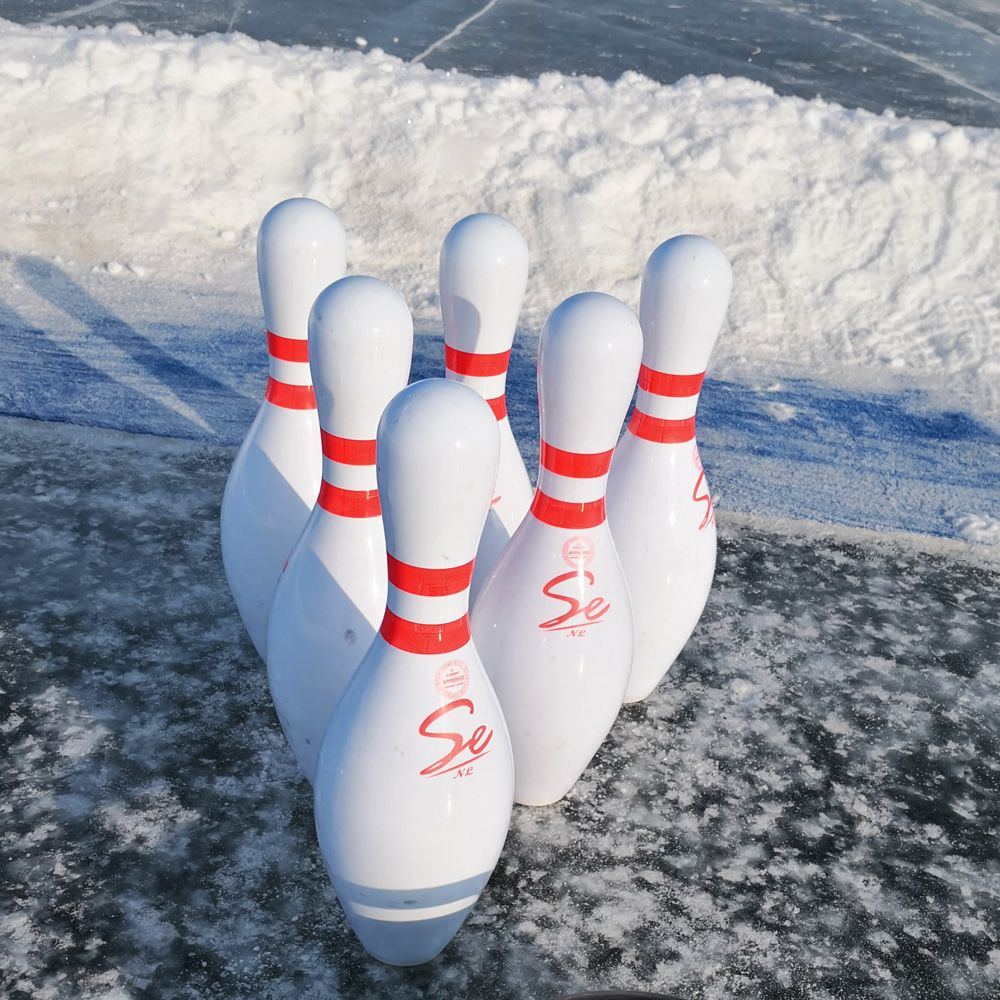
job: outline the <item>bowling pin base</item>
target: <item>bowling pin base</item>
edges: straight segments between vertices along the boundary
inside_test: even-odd
[[[670,672],[674,665],[683,647],[677,650],[665,669],[657,669],[651,674],[647,673],[637,677],[633,674],[623,700],[624,705],[638,704],[648,698]]]
[[[396,966],[416,966],[430,961],[438,956],[460,929],[490,877],[491,872],[485,872],[453,885],[412,890],[375,890],[349,884],[335,883],[335,887],[350,925],[366,951],[381,962]]]
[[[569,789],[554,796],[548,795],[534,795],[526,794],[522,796],[515,795],[515,804],[522,806],[534,808],[552,805],[560,801],[568,793]]]
[[[542,807],[552,805],[562,800],[570,791],[586,769],[585,767],[568,782],[564,779],[558,782],[551,781],[544,785],[518,787],[515,779],[514,804],[531,807]]]
[[[647,688],[645,686],[636,688],[633,692],[630,688],[623,701],[623,705],[630,705],[640,703],[650,696],[659,684],[667,675],[673,665],[673,661],[658,680]]]
[[[662,607],[657,608],[646,594],[640,594],[633,603],[637,622],[654,620],[660,625],[656,630],[646,627],[637,627],[633,664],[623,700],[623,704],[635,704],[646,699],[670,672],[700,621],[710,593],[715,570],[715,533],[713,524],[711,535],[705,539],[706,548],[710,547],[709,557],[696,552],[687,560],[691,570],[685,580],[675,580],[663,589],[665,595]],[[681,563],[689,554],[689,550],[678,557]]]

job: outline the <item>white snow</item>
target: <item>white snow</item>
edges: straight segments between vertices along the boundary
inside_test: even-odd
[[[348,228],[351,270],[381,275],[401,290],[424,331],[437,326],[436,276],[439,241],[457,217],[487,209],[507,215],[527,237],[534,258],[523,325],[536,333],[549,310],[566,295],[589,288],[611,291],[635,307],[644,258],[659,241],[679,232],[700,232],[716,240],[735,261],[734,298],[712,370],[740,380],[778,370],[837,382],[906,377],[933,384],[991,419],[1000,403],[1000,132],[846,110],[833,104],[777,96],[765,86],[744,79],[688,78],[668,87],[629,72],[616,82],[548,73],[537,79],[484,79],[408,65],[377,50],[344,52],[279,46],[239,35],[188,37],[118,28],[24,27],[0,20],[0,176],[0,301],[51,336],[78,336],[80,319],[52,306],[17,266],[27,256],[54,263],[107,311],[147,330],[199,325],[209,352],[212,332],[258,313],[253,247],[257,223],[273,202],[297,194],[331,203]],[[774,420],[792,419],[795,413],[775,407]]]
[[[786,403],[776,402],[763,402],[758,404],[761,410],[777,422],[786,422],[795,418],[797,412],[795,407]]]
[[[974,542],[993,545],[1000,545],[1000,519],[984,514],[965,514],[958,518],[955,525],[959,536]]]

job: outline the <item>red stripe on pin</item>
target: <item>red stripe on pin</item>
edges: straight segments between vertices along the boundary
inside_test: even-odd
[[[594,478],[605,475],[609,470],[614,448],[600,453],[576,453],[559,449],[542,440],[540,459],[542,467],[558,475],[573,478]]]
[[[276,359],[291,362],[308,362],[308,340],[283,337],[267,330],[267,343],[269,354]]]
[[[438,569],[434,569],[414,566],[395,559],[391,554],[387,554],[388,572],[388,582],[398,589],[420,596],[448,596],[462,592],[469,587],[473,575],[474,560],[460,566]]]
[[[507,411],[505,395],[486,400],[492,409],[497,420],[501,420],[507,416]]]
[[[312,385],[297,385],[280,382],[268,376],[265,394],[265,400],[279,407],[301,410],[316,409],[316,403],[314,391]]]
[[[682,398],[697,395],[701,389],[705,373],[683,375],[664,373],[641,364],[638,380],[639,388],[652,394],[667,397]]]
[[[532,514],[539,520],[554,527],[576,529],[592,528],[602,524],[606,520],[605,501],[604,497],[594,501],[580,502],[563,501],[549,496],[537,490],[530,509]]]
[[[469,619],[467,614],[455,621],[441,624],[431,624],[417,623],[398,617],[387,606],[380,630],[382,637],[392,646],[402,651],[426,655],[452,652],[460,648],[470,641]]]
[[[357,466],[369,466],[376,463],[376,440],[347,439],[321,430],[321,440],[323,456],[339,463]]]
[[[651,416],[635,409],[630,420],[628,429],[635,436],[656,443],[684,443],[695,439],[695,417],[683,419],[664,419]]]
[[[495,354],[480,354],[461,351],[446,345],[445,350],[445,360],[446,368],[455,374],[480,377],[503,375],[507,371],[511,350]]]
[[[323,480],[317,502],[327,512],[350,518],[366,518],[381,515],[379,495],[377,490],[360,491],[348,490],[336,486]]]

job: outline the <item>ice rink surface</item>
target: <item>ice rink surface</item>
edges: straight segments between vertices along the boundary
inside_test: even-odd
[[[194,33],[241,31],[257,39],[313,46],[379,48],[407,60],[418,59],[433,68],[455,68],[472,74],[534,76],[549,70],[615,79],[629,69],[668,84],[688,74],[743,76],[766,83],[781,94],[824,98],[849,106],[990,127],[1000,125],[1000,8],[989,0],[790,0],[781,4],[772,0],[636,0],[611,4],[598,0],[341,0],[97,0],[82,4],[67,0],[3,0],[0,16],[21,22],[85,25],[130,21],[144,29]]]
[[[218,559],[215,522],[231,450],[204,444],[8,419],[0,421],[0,557],[9,581],[0,612],[3,903],[0,907],[0,979],[10,1000],[29,998],[474,998],[550,998],[583,988],[646,987],[701,998],[936,1000],[991,997],[1000,973],[1000,794],[1000,628],[994,612],[1000,569],[957,542],[930,543],[819,527],[789,535],[781,524],[720,515],[720,563],[705,618],[666,680],[646,703],[625,709],[591,767],[563,802],[541,809],[518,807],[499,867],[467,924],[437,961],[414,971],[390,969],[367,957],[348,930],[325,875],[313,832],[310,789],[298,774],[273,712],[264,673],[231,603]]]

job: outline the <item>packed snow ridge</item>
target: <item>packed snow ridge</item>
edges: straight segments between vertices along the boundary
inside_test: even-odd
[[[208,352],[213,330],[258,323],[253,255],[256,226],[269,206],[290,195],[308,195],[331,204],[348,229],[350,270],[384,277],[403,292],[422,331],[437,328],[436,270],[440,241],[454,220],[476,209],[505,214],[524,232],[534,256],[523,325],[531,335],[561,298],[584,289],[606,290],[637,306],[639,276],[648,251],[671,234],[696,231],[715,239],[734,260],[734,297],[713,370],[724,376],[777,367],[834,379],[900,374],[942,382],[986,416],[996,412],[1000,397],[1000,263],[995,220],[1000,216],[1000,132],[842,109],[829,103],[776,96],[768,87],[744,79],[690,78],[667,87],[631,72],[615,82],[550,73],[535,79],[483,79],[406,64],[377,50],[363,54],[262,43],[241,35],[191,37],[142,33],[128,24],[110,29],[27,28],[0,20],[0,101],[4,119],[1,277],[7,306],[25,323],[72,338],[80,317],[24,277],[39,260],[58,268],[105,307],[154,338],[167,329],[202,327]]]

